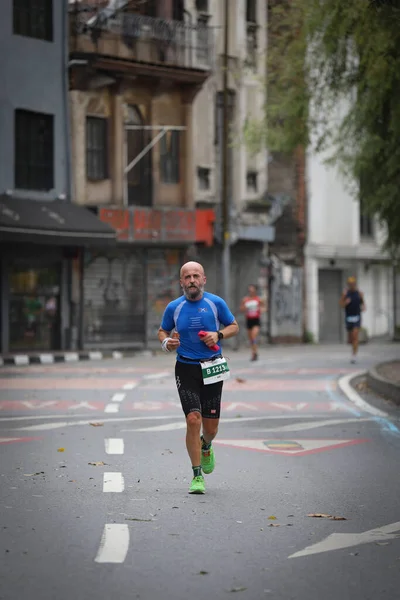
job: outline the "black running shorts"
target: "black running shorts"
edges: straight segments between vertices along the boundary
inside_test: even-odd
[[[246,326],[249,331],[255,327],[260,327],[261,324],[260,319],[260,318],[247,318],[246,321]]]
[[[197,363],[190,364],[177,361],[175,368],[175,379],[183,410],[186,416],[192,412],[199,412],[204,418],[219,419],[220,415],[221,401],[223,381],[212,384],[204,385],[202,374],[201,366]]]

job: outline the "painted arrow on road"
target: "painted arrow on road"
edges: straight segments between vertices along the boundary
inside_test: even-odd
[[[358,534],[354,533],[345,534],[335,533],[330,535],[319,543],[309,546],[304,549],[289,556],[288,558],[295,558],[342,549],[357,546],[368,543],[375,542],[389,541],[400,537],[400,522],[396,522],[382,527],[366,531]]]

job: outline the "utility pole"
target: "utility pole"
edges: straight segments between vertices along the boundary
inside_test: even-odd
[[[223,297],[228,304],[230,303],[230,220],[229,175],[228,155],[229,133],[229,112],[228,75],[228,54],[229,32],[229,1],[225,0],[224,5],[224,43],[223,66],[223,119],[222,142],[222,228],[222,283]]]

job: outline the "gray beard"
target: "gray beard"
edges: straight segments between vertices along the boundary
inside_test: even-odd
[[[200,288],[184,289],[183,290],[185,297],[189,300],[197,300],[201,298],[203,296],[204,288],[202,285]]]

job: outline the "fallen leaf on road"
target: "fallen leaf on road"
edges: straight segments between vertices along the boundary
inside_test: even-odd
[[[274,524],[272,523],[267,526],[269,527],[280,527],[280,525],[278,524]]]
[[[240,592],[245,591],[248,589],[245,587],[237,587],[232,589],[228,591],[232,592]]]
[[[144,522],[151,522],[155,519],[149,519],[133,518],[126,518],[124,519],[129,521]]]
[[[388,542],[376,542],[376,545],[380,546],[384,546],[389,545],[391,544]]]
[[[236,380],[237,383],[245,383],[246,381],[247,380],[237,377]]]
[[[107,464],[102,461],[97,461],[99,462],[89,462],[88,465],[95,466],[104,466]]]
[[[65,448],[58,448],[57,451],[60,452],[64,452],[65,450]]]
[[[306,515],[309,517],[316,518],[325,518],[331,520],[347,520],[345,517],[329,515],[330,514],[320,513],[314,513]]]
[[[104,423],[89,423],[90,426],[96,427],[100,427],[104,425]]]
[[[208,575],[209,573],[209,572],[201,570],[198,574],[201,575]]]
[[[239,524],[242,524],[244,522],[240,521],[235,521]]]
[[[24,474],[24,476],[29,476],[27,477],[36,476],[41,474],[45,474],[45,472],[35,472],[37,473],[28,474]]]
[[[275,516],[272,515],[268,517],[268,520],[276,520],[276,516]]]

